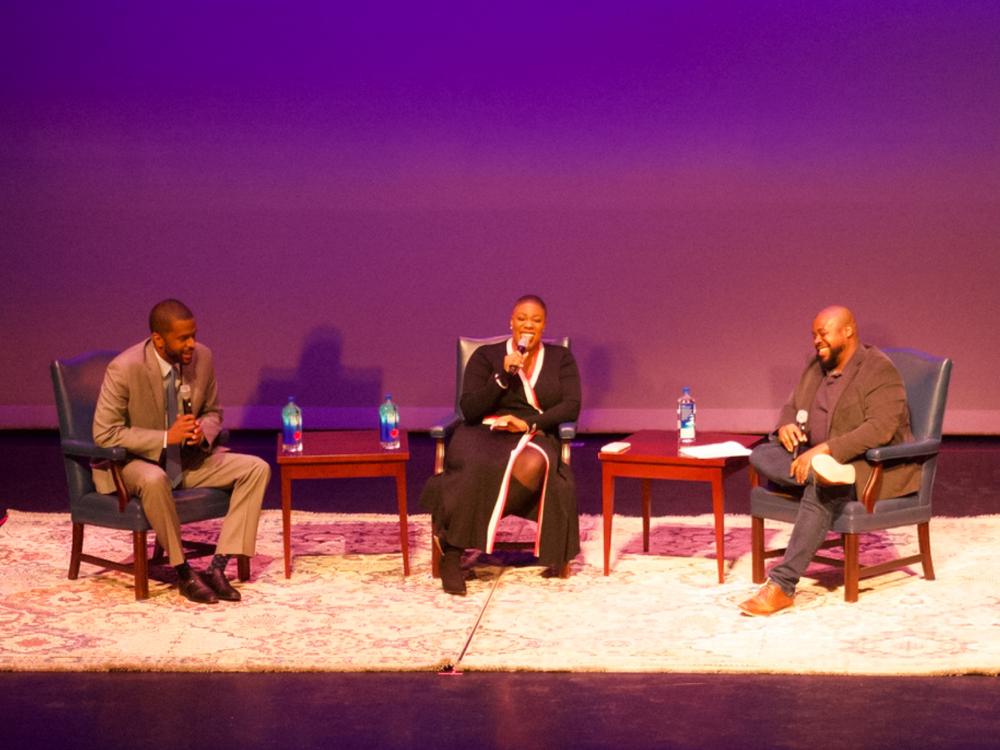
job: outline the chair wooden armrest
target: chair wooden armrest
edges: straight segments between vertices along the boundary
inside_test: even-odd
[[[443,473],[444,469],[444,461],[446,442],[454,430],[463,418],[457,411],[444,419],[439,423],[431,427],[430,434],[435,443],[434,474],[437,475]]]
[[[877,463],[872,467],[872,471],[864,488],[862,496],[862,502],[868,513],[872,513],[879,496],[881,488],[883,471],[883,463]]]
[[[868,450],[865,455],[866,460],[872,465],[872,472],[865,486],[862,496],[862,502],[868,513],[873,512],[875,504],[879,498],[883,475],[883,467],[885,463],[907,459],[912,459],[919,462],[938,454],[942,440],[935,438],[921,439],[894,445],[882,446]]]
[[[561,446],[560,456],[562,463],[569,465],[571,458],[571,442],[575,439],[577,432],[577,422],[566,422],[559,425],[559,434]]]
[[[110,467],[116,490],[118,496],[119,512],[124,512],[130,498],[130,494],[126,488],[122,475],[122,468],[123,464],[119,462],[110,462]]]

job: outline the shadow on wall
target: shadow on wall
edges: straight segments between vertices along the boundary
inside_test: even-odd
[[[294,369],[267,368],[262,370],[254,403],[263,407],[280,409],[291,395],[303,409],[329,411],[328,418],[337,421],[335,412],[344,411],[346,421],[351,421],[350,415],[360,407],[370,411],[378,407],[382,389],[382,368],[345,368],[342,362],[343,336],[339,330],[332,328],[316,328],[306,338],[298,368]]]

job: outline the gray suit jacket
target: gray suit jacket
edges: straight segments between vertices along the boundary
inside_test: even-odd
[[[835,459],[842,463],[850,463],[856,468],[856,493],[861,496],[872,470],[864,458],[864,452],[870,448],[903,442],[912,438],[905,387],[897,370],[886,355],[873,346],[861,345],[855,353],[857,367],[844,372],[850,378],[833,408],[830,417],[828,444]],[[783,407],[779,417],[778,426],[794,422],[798,409],[809,410],[823,378],[822,369],[815,357],[804,372],[790,399]],[[917,491],[920,481],[920,467],[914,463],[901,463],[885,467],[879,498],[902,496]]]
[[[163,452],[166,407],[163,380],[151,338],[122,351],[108,366],[95,410],[93,433],[95,442],[102,447],[122,446],[128,451],[129,460],[143,460],[158,463]],[[217,390],[211,351],[201,344],[196,344],[192,363],[182,368],[181,381],[191,386],[193,413],[200,421],[205,440],[200,447],[184,448],[182,458],[185,468],[196,465],[209,453],[222,449],[215,446],[222,424],[222,411],[217,402]],[[96,490],[103,493],[115,492],[115,487],[110,471],[106,469],[93,469]]]

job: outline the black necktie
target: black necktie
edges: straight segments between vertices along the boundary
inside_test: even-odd
[[[182,475],[181,450],[180,444],[167,445],[166,454],[166,463],[165,470],[171,482],[171,486],[175,488],[180,484]],[[176,377],[176,371],[172,368],[167,380],[166,392],[168,429],[173,425],[178,416]]]

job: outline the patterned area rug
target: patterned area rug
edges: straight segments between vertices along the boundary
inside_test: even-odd
[[[859,603],[844,604],[839,572],[817,565],[803,582],[794,608],[766,620],[742,616],[735,605],[751,593],[748,517],[727,516],[727,583],[716,584],[712,516],[653,518],[650,554],[642,553],[641,519],[615,516],[612,575],[603,577],[600,517],[582,516],[583,550],[568,579],[544,578],[523,552],[469,556],[469,596],[446,596],[429,572],[429,518],[410,517],[411,577],[403,577],[394,515],[293,514],[293,575],[284,579],[279,511],[264,512],[251,582],[242,585],[243,603],[196,606],[181,598],[168,582],[169,569],[157,569],[148,601],[135,602],[129,576],[84,564],[78,581],[66,580],[71,527],[67,515],[13,512],[0,532],[0,670],[341,671],[416,670],[517,670],[807,673],[915,675],[1000,672],[1000,592],[987,572],[1000,534],[1000,516],[934,520],[931,535],[938,581],[923,581],[919,567],[863,581]],[[867,562],[916,547],[915,528],[866,537],[861,558]],[[89,529],[85,549],[125,560],[131,551],[128,534]],[[508,535],[530,535],[531,525],[507,518]],[[790,527],[769,527],[770,546],[782,543]],[[195,529],[194,538],[215,539],[216,521]]]

